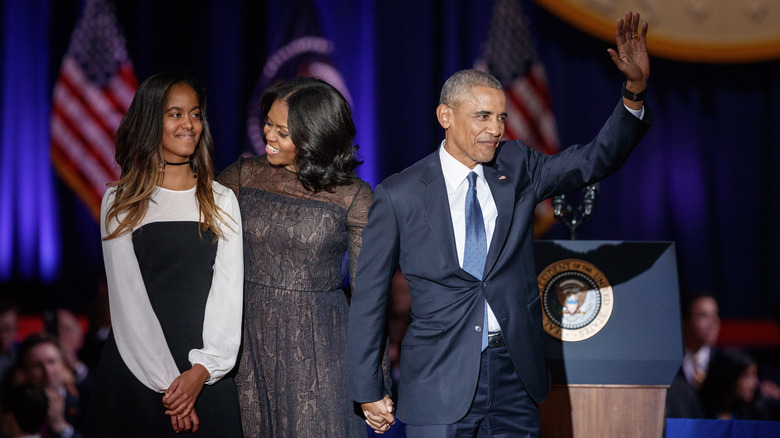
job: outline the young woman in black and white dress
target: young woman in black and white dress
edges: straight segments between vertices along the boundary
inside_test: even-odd
[[[116,162],[122,167],[122,178],[111,185],[103,200],[100,223],[109,292],[112,328],[96,378],[88,419],[87,435],[99,437],[178,436],[198,431],[197,436],[233,437],[242,435],[236,388],[231,375],[240,345],[243,298],[243,249],[240,211],[234,193],[213,180],[213,143],[206,118],[205,97],[202,89],[184,77],[160,73],[142,82],[115,136]]]

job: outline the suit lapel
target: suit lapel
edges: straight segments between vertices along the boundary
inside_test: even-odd
[[[496,263],[507,238],[514,211],[514,185],[509,181],[509,177],[505,175],[495,166],[483,166],[486,181],[490,187],[491,193],[497,208],[497,218],[486,260],[484,277],[487,278]]]
[[[458,276],[468,279],[474,278],[460,268],[455,241],[448,196],[440,161],[437,151],[427,157],[423,172],[420,178],[424,186],[420,192],[422,204],[430,229],[433,240],[442,253],[447,265],[452,266]]]

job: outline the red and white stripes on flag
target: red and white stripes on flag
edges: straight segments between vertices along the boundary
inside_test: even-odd
[[[488,38],[483,57],[479,62],[477,68],[489,72],[503,84],[507,97],[507,120],[504,139],[519,139],[529,146],[543,153],[552,154],[559,150],[559,146],[554,116],[548,91],[548,84],[544,69],[537,57],[526,18],[518,0],[496,0],[494,6]]]
[[[68,50],[63,60],[53,94],[51,124],[51,157],[53,165],[62,179],[85,203],[95,218],[99,217],[101,199],[106,189],[106,184],[119,179],[121,170],[115,162],[114,134],[131,102],[138,85],[134,70],[126,51],[124,38],[110,4],[105,0],[87,0],[74,30]]]
[[[518,0],[495,0],[488,39],[483,58],[477,64],[478,69],[489,72],[499,80],[504,87],[507,99],[507,115],[504,139],[518,139],[531,148],[546,154],[553,154],[559,152],[559,143],[556,125],[548,90],[548,84],[544,69],[537,57],[533,44],[526,17]],[[549,200],[536,205],[534,236],[541,237],[555,222]]]
[[[512,139],[521,139],[524,143],[537,150],[546,154],[553,154],[559,151],[559,146],[555,120],[548,92],[548,85],[544,70],[541,64],[536,63],[529,67],[526,74],[516,79],[506,88],[508,117],[505,126],[505,137]]]

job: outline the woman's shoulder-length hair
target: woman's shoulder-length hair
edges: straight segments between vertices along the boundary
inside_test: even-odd
[[[354,169],[362,163],[354,157],[359,146],[352,144],[356,131],[349,104],[342,94],[333,86],[322,80],[310,77],[297,77],[271,88],[262,97],[260,105],[264,115],[267,115],[276,100],[284,101],[288,107],[288,117],[287,124],[291,139],[297,150],[295,161],[298,171],[298,178],[306,189],[316,192],[324,190],[329,192],[336,186],[351,183],[355,177]]]

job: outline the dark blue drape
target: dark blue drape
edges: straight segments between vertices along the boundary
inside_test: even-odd
[[[45,281],[53,281],[58,274],[59,244],[56,220],[58,203],[54,191],[54,178],[48,162],[48,122],[51,91],[48,82],[48,68],[50,60],[48,51],[47,30],[49,5],[46,0],[36,0],[27,2],[10,2],[1,15],[3,48],[0,57],[1,80],[3,85],[0,95],[0,213],[0,278],[10,278],[16,270],[22,276],[39,278]]]
[[[774,250],[780,239],[773,225],[780,213],[775,167],[780,161],[780,65],[778,61],[736,65],[705,65],[653,59],[648,101],[655,112],[655,124],[623,169],[601,184],[599,205],[592,220],[581,227],[578,238],[606,240],[675,240],[682,288],[712,290],[721,304],[724,317],[767,317],[780,294],[773,286],[780,262]],[[73,194],[52,175],[46,152],[48,145],[48,99],[78,11],[79,0],[4,0],[2,42],[0,180],[0,287],[25,292],[23,301],[32,309],[68,303],[77,308],[87,306],[103,270],[97,226]],[[443,137],[434,115],[441,83],[454,71],[472,66],[486,39],[493,2],[481,0],[365,2],[361,0],[316,0],[324,35],[335,43],[335,62],[350,89],[364,164],[360,175],[375,184],[433,151]],[[217,147],[216,166],[222,170],[245,149],[246,103],[291,1],[195,0],[187,3],[147,0],[116,0],[117,12],[139,80],[161,70],[189,71],[207,85],[210,120]],[[529,17],[540,56],[546,67],[562,146],[584,142],[593,137],[618,100],[622,78],[605,51],[611,45],[570,27],[529,0],[521,0]],[[51,232],[34,225],[36,238],[25,238],[27,228],[51,215]],[[568,238],[566,227],[556,224],[548,238]],[[33,172],[13,164],[21,157],[38,165]],[[29,101],[35,112],[28,115],[20,110]],[[29,197],[38,198],[35,204],[20,204]]]

